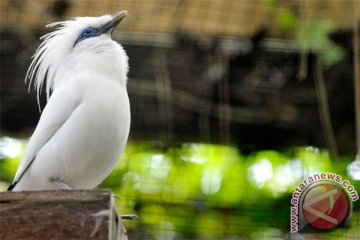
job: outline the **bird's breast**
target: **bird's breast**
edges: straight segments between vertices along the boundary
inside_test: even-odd
[[[111,84],[102,82],[103,84],[88,85],[82,89],[82,96],[79,105],[66,122],[52,143],[53,147],[52,149],[59,157],[63,166],[58,166],[64,170],[62,178],[67,180],[72,187],[79,188],[92,188],[98,185],[106,177],[116,164],[126,144],[130,127],[130,109],[128,96],[126,90],[117,84]],[[85,177],[80,179],[76,176],[80,175]]]

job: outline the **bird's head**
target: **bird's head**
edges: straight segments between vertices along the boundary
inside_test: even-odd
[[[128,58],[122,47],[117,43],[111,39],[111,35],[116,27],[126,15],[128,11],[120,11],[112,15],[106,15],[98,17],[77,17],[71,20],[52,23],[46,26],[56,29],[41,37],[42,42],[32,57],[33,59],[27,72],[25,81],[29,80],[34,86],[38,94],[38,100],[44,82],[46,82],[46,91],[48,99],[53,88],[57,81],[56,75],[64,65],[70,67],[77,58],[79,61],[86,61],[92,54],[100,59],[104,56],[121,62],[115,64],[121,68],[122,72],[126,75],[128,70]],[[71,63],[69,63],[70,60],[75,60]],[[84,60],[81,60],[81,55]]]

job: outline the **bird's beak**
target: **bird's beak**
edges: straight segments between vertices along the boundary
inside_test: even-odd
[[[105,33],[107,33],[112,34],[112,33],[116,27],[122,20],[127,14],[127,12],[126,10],[122,10],[112,15],[112,20],[111,20],[103,26],[102,26],[100,30],[102,34]]]

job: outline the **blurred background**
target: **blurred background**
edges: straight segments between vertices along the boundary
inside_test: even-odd
[[[2,0],[0,7],[1,18],[0,25],[1,128],[0,149],[0,190],[4,191],[14,176],[19,160],[40,116],[36,100],[36,92],[24,85],[24,78],[32,56],[40,42],[39,37],[51,30],[45,28],[46,24],[79,16],[97,16],[125,9],[129,12],[112,37],[124,46],[130,58],[128,89],[131,104],[132,124],[128,145],[116,168],[100,187],[112,189],[121,198],[117,200],[121,213],[137,213],[142,221],[126,221],[130,239],[278,239],[289,238],[290,200],[294,187],[311,174],[325,171],[340,174],[360,191],[360,164],[354,157],[360,150],[356,143],[355,98],[355,70],[360,71],[354,62],[354,37],[360,17],[360,0],[145,0],[47,0]],[[353,204],[354,209],[350,222],[334,231],[325,233],[312,232],[305,236],[310,239],[360,239],[360,206],[358,201]],[[44,108],[46,101],[44,93],[39,104]]]

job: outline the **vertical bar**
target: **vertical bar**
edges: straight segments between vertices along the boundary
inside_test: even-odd
[[[357,154],[360,155],[360,67],[359,44],[360,38],[359,40],[358,10],[356,2],[358,1],[354,0],[353,1],[354,16],[353,25],[353,31],[354,51],[353,55],[354,61],[354,75],[355,97],[355,113],[356,117],[355,118],[356,138]]]

